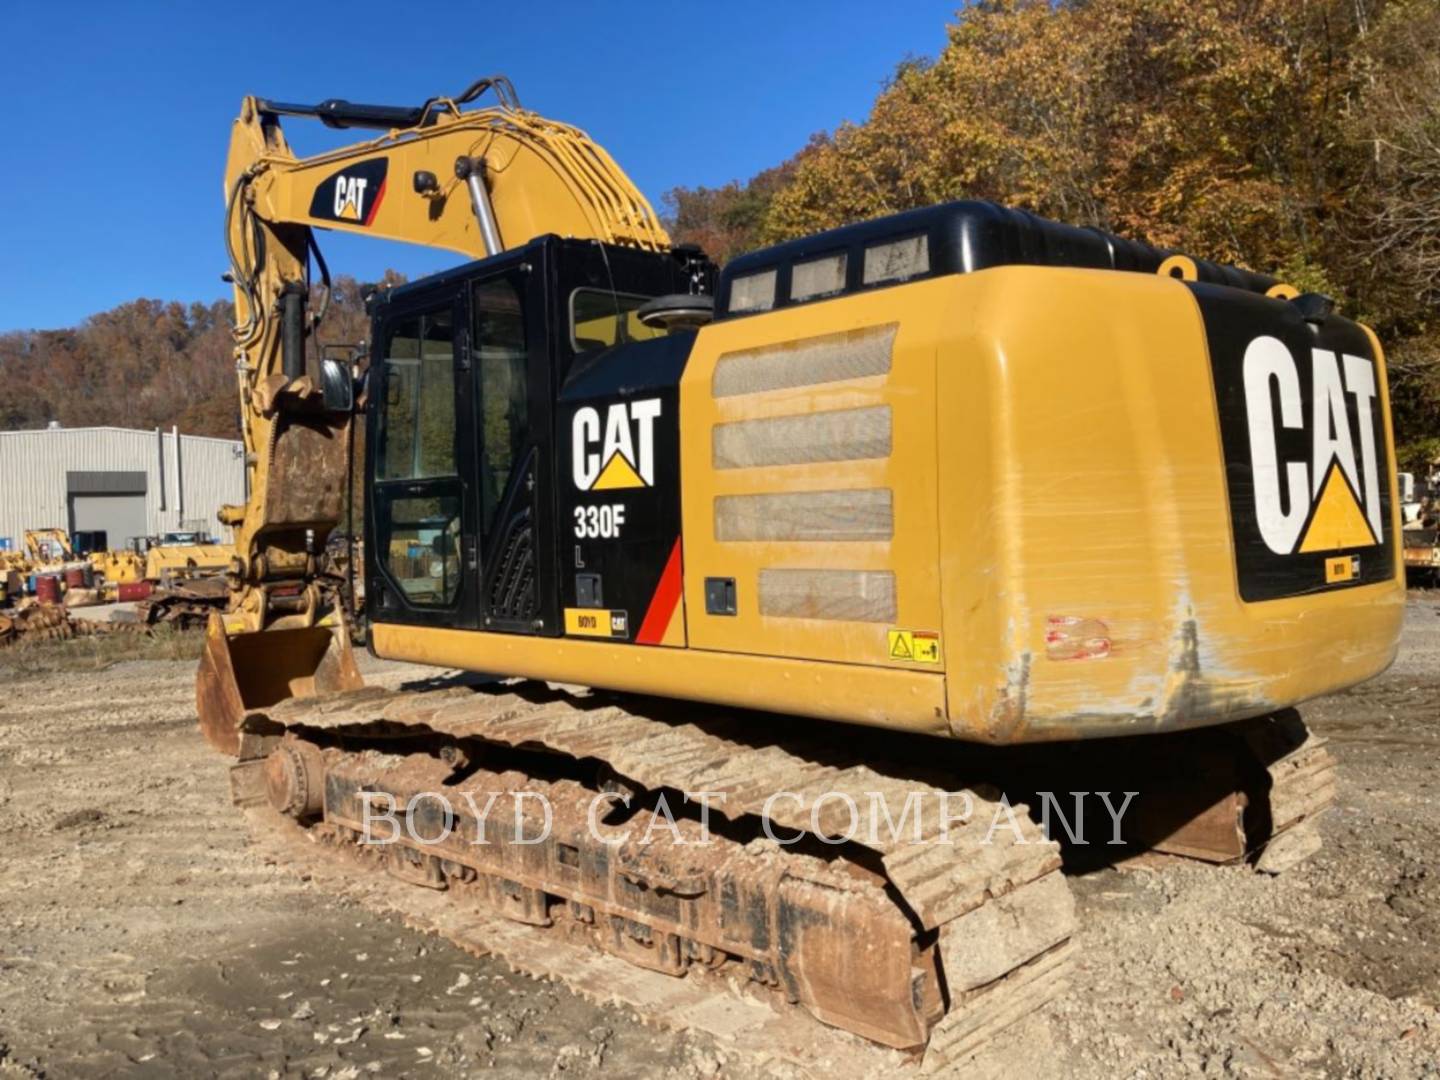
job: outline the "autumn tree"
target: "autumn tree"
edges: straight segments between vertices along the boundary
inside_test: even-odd
[[[1392,355],[1396,425],[1410,461],[1440,429],[1440,337],[1432,314],[1440,285],[1440,5],[1434,0],[978,0],[960,10],[938,57],[901,63],[863,120],[820,136],[773,174],[781,183],[671,193],[693,235],[719,234],[712,248],[724,254],[902,210],[961,198],[986,199],[1274,274],[1303,289],[1330,293],[1348,313],[1374,324]],[[725,230],[729,207],[746,207],[745,228]]]
[[[0,429],[38,428],[54,420],[67,427],[108,425],[135,428],[179,426],[185,433],[231,437],[239,436],[239,400],[231,326],[234,307],[227,301],[191,305],[140,298],[92,316],[73,329],[0,333]],[[403,276],[389,270],[380,283],[362,283],[345,276],[338,277],[326,316],[318,335],[319,341],[355,346],[370,336],[365,299],[377,289],[405,282]]]
[[[761,245],[763,227],[775,193],[788,184],[804,154],[799,155],[775,167],[766,170],[744,183],[733,181],[718,187],[673,188],[663,198],[665,225],[677,243],[697,244],[711,258],[721,263]]]
[[[1367,318],[1376,323],[1388,345],[1392,398],[1397,430],[1404,438],[1402,464],[1420,473],[1440,455],[1440,322],[1435,315],[1440,299],[1440,5],[1433,0],[1402,0],[1386,7],[1364,38],[1359,58],[1359,96],[1347,126],[1347,135],[1362,154],[1367,166],[1349,199],[1348,236],[1354,254],[1354,288],[1365,300]]]
[[[934,64],[905,64],[881,94],[865,124],[844,125],[796,169],[793,182],[775,196],[763,233],[773,241],[849,221],[956,198],[991,199],[1078,224],[1090,224],[1258,268],[1319,266],[1326,241],[1327,197],[1350,166],[1333,148],[1349,86],[1344,44],[1356,33],[1349,3],[1333,0],[1092,0],[1054,4],[1045,0],[986,0],[963,10]]]

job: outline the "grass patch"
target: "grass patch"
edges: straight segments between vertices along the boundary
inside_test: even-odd
[[[205,635],[203,630],[180,631],[164,624],[152,628],[149,634],[120,632],[50,641],[29,641],[22,639],[7,648],[0,648],[0,677],[30,677],[69,672],[98,672],[122,662],[137,660],[179,660],[198,661],[203,647]]]

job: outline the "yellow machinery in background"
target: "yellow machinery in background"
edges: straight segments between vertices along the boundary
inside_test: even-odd
[[[0,573],[16,572],[23,575],[29,573],[30,562],[24,551],[7,550],[0,552]]]
[[[144,551],[143,578],[163,584],[189,578],[220,575],[229,571],[235,552],[234,545],[211,542],[190,536],[180,538],[168,534],[149,546]]]
[[[59,573],[84,561],[97,577],[110,584],[124,584],[147,580],[164,585],[193,578],[223,575],[230,570],[235,549],[233,545],[213,542],[197,534],[168,534],[148,545],[138,543],[131,549],[92,551],[83,556],[77,556],[68,533],[60,528],[25,530],[23,536],[24,552],[0,552],[0,573],[14,571],[23,577],[38,573]]]
[[[91,552],[87,558],[95,573],[111,584],[130,583],[146,580],[163,585],[192,578],[222,575],[229,570],[234,551],[233,545],[214,542],[191,534],[167,534],[152,542],[136,541],[134,548]]]
[[[124,549],[92,552],[87,557],[94,573],[106,582],[118,584],[127,584],[139,581],[146,577],[144,556],[133,550]]]
[[[826,1024],[946,1066],[1057,993],[1072,962],[1074,913],[1057,850],[1024,814],[986,830],[1014,794],[1138,791],[1123,832],[1130,845],[1278,871],[1316,850],[1316,817],[1335,797],[1333,762],[1293,706],[1376,675],[1394,659],[1405,599],[1384,356],[1372,332],[1275,279],[981,202],[923,208],[752,252],[718,271],[698,250],[675,248],[622,170],[584,133],[526,111],[498,77],[414,108],[244,100],[230,140],[226,235],[236,292],[236,350],[250,497],[220,518],[237,529],[229,611],[211,619],[196,689],[202,732],[234,762],[235,800],[272,806],[277,829],[362,855],[347,872],[445,933],[497,943],[515,965],[593,984],[661,1021],[733,1029],[729,979],[746,980],[787,1018],[746,1032],[792,1056]],[[372,348],[361,379],[316,347],[330,287],[315,228],[442,246],[479,260],[373,297]],[[418,693],[364,687],[343,620],[325,607],[318,563],[351,481],[364,487],[366,638],[376,656],[533,680]],[[504,800],[504,834],[481,846],[485,820],[465,811],[443,842],[367,843],[370,800],[413,807],[429,793]],[[283,115],[380,131],[373,139],[299,160],[280,132]],[[548,806],[546,839],[528,843],[522,793]],[[557,963],[536,935],[588,945],[583,962]],[[367,424],[365,476],[350,477],[355,417]],[[717,795],[717,830],[688,797]],[[855,822],[879,801],[888,832]]]
[[[63,528],[45,528],[24,531],[24,546],[31,568],[31,572],[45,572],[64,569],[65,564],[74,561],[75,557],[69,536]]]

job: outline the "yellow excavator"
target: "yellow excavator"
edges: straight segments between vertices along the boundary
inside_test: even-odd
[[[68,533],[62,528],[26,529],[23,539],[25,551],[33,570],[38,572],[62,569],[68,563],[74,561],[75,555]]]
[[[174,532],[164,534],[144,549],[144,578],[166,584],[176,581],[222,574],[228,570],[234,554],[231,545],[212,541],[207,535],[190,532]]]
[[[1404,598],[1384,357],[1374,333],[1276,279],[983,202],[912,210],[752,252],[718,270],[700,251],[672,244],[644,196],[586,134],[523,109],[503,77],[412,107],[244,100],[231,140],[225,198],[250,499],[221,513],[237,538],[229,612],[211,618],[196,691],[203,735],[233,762],[232,794],[334,877],[465,943],[667,1022],[743,1038],[798,1059],[843,1045],[850,1061],[953,1063],[1057,994],[1072,962],[1074,914],[1059,847],[1037,828],[1064,810],[1071,859],[1082,794],[1106,797],[1099,847],[1114,843],[1278,871],[1316,849],[1316,817],[1335,797],[1334,763],[1293,707],[1377,675],[1395,657]],[[356,363],[318,344],[331,284],[314,236],[327,229],[448,248],[476,260],[372,297],[372,341]],[[354,485],[364,489],[364,639],[374,656],[492,676],[409,690],[364,685],[343,613],[327,603],[318,564]],[[301,159],[286,146],[282,116],[377,132],[367,141]],[[365,424],[364,461],[354,476],[353,425]]]

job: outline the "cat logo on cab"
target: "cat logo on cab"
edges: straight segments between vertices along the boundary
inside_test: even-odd
[[[661,415],[661,402],[659,397],[612,404],[606,409],[603,419],[597,407],[585,406],[577,409],[572,420],[572,465],[574,485],[583,492],[649,487],[654,483],[655,420]]]

